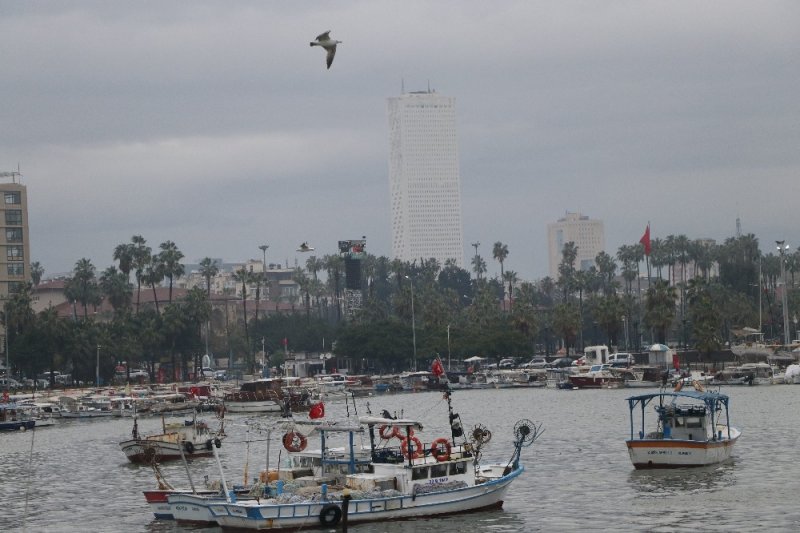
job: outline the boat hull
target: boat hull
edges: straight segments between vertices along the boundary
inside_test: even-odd
[[[570,385],[575,388],[586,389],[615,388],[622,387],[624,384],[622,378],[602,376],[587,376],[573,375],[568,377]]]
[[[347,519],[349,524],[376,521],[393,520],[463,513],[501,507],[504,496],[511,482],[523,471],[521,467],[505,476],[479,485],[446,491],[421,494],[374,498],[349,501]],[[224,529],[245,529],[260,530],[327,526],[332,528],[339,521],[322,523],[323,507],[335,505],[341,517],[341,501],[329,501],[303,502],[291,504],[268,504],[248,501],[237,503],[209,503],[208,507],[217,523]]]
[[[277,402],[270,400],[254,400],[252,401],[225,401],[224,403],[226,411],[230,413],[247,413],[270,412],[281,412],[282,408]]]
[[[699,441],[664,439],[643,439],[627,440],[626,443],[631,461],[636,469],[699,467],[719,463],[727,460],[731,457],[734,446],[740,434],[739,430],[731,427],[731,438],[708,441]]]
[[[120,447],[125,454],[129,461],[139,464],[149,464],[153,461],[179,460],[182,456],[181,447],[182,443],[141,439],[133,439],[119,443]],[[191,453],[184,449],[183,456],[187,458],[208,457],[212,456],[213,452],[208,445],[207,442],[198,442],[193,444],[193,450]]]

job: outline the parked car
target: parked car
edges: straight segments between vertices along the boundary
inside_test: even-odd
[[[570,367],[574,361],[568,357],[561,357],[563,358],[558,358],[552,361],[550,364],[551,367],[558,368]]]
[[[543,357],[534,357],[528,362],[521,365],[521,368],[544,368],[548,366],[547,360]]]
[[[9,377],[0,377],[0,390],[6,390],[4,389],[13,390],[18,389],[22,387],[21,383],[14,379]]]
[[[500,360],[498,364],[499,369],[500,368],[513,368],[515,363],[513,359],[509,358],[505,358],[501,360]]]
[[[628,366],[632,365],[635,361],[633,355],[629,353],[624,353],[609,354],[609,363],[613,366],[617,367],[622,366]]]

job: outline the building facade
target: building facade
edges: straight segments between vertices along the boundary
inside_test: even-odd
[[[443,96],[430,91],[405,93],[388,99],[389,136],[390,141],[389,176],[391,203],[392,257],[405,261],[435,258],[443,266],[447,259],[452,259],[460,267],[464,268],[464,260],[460,181],[454,98]]]
[[[562,258],[562,252],[564,245],[568,242],[574,242],[577,247],[577,256],[575,264],[575,268],[579,270],[586,270],[595,265],[595,259],[598,253],[605,249],[604,226],[602,221],[592,219],[579,213],[567,213],[555,223],[548,224],[549,267],[550,275],[555,280],[559,275],[558,268]]]
[[[4,302],[30,280],[30,274],[29,270],[30,260],[29,231],[26,187],[20,183],[21,175],[17,172],[2,172],[0,176],[0,192],[4,200],[0,209],[0,224],[2,224],[2,234],[0,240],[3,249],[0,255],[0,305],[4,305]],[[3,359],[7,359],[6,348],[6,333],[4,325],[0,342],[0,352],[6,355]]]

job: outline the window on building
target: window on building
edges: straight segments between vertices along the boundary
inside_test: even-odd
[[[7,261],[23,261],[23,246],[7,246]]]
[[[25,284],[22,282],[8,282],[8,294],[16,294],[22,291]]]
[[[10,209],[5,211],[5,219],[6,225],[22,225],[22,210]]]
[[[19,262],[17,263],[11,263],[7,265],[8,269],[8,276],[24,276],[24,264]]]
[[[23,237],[22,228],[6,228],[6,242],[12,243],[13,242],[23,242]]]
[[[5,204],[10,204],[19,205],[21,202],[21,196],[20,192],[16,191],[6,191],[5,194]]]

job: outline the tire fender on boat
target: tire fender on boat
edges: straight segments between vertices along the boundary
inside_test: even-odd
[[[282,441],[285,449],[290,452],[299,452],[304,450],[307,445],[307,440],[305,436],[295,430],[284,434]]]
[[[184,444],[184,448],[187,453],[192,454],[193,454],[195,450],[194,445],[191,441],[185,441]]]
[[[452,448],[450,442],[445,438],[438,438],[431,443],[431,455],[435,458],[437,462],[441,462],[448,461],[450,458]]]
[[[342,517],[342,509],[337,505],[333,503],[329,503],[323,506],[319,514],[319,520],[322,525],[327,526],[332,526],[338,524]]]

